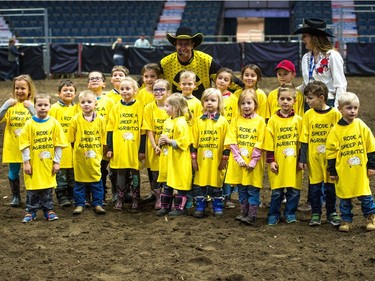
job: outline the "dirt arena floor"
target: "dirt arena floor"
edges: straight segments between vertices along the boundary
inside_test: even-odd
[[[208,217],[199,220],[189,216],[175,218],[159,217],[154,215],[153,205],[143,205],[140,213],[132,213],[126,208],[121,212],[114,210],[111,205],[106,207],[107,214],[98,217],[91,209],[86,209],[82,216],[72,217],[72,208],[54,208],[61,219],[51,222],[45,221],[39,211],[37,221],[27,224],[20,223],[24,213],[24,205],[19,208],[12,208],[7,205],[10,199],[10,192],[7,178],[8,166],[2,163],[0,181],[0,264],[1,280],[67,280],[71,281],[78,280],[110,281],[121,280],[158,280],[162,281],[189,280],[234,280],[374,280],[375,254],[375,233],[365,232],[365,219],[361,216],[360,206],[356,200],[353,230],[347,234],[339,232],[324,221],[320,227],[308,227],[309,214],[298,213],[299,222],[289,225],[284,222],[272,227],[266,225],[267,207],[261,207],[256,225],[252,227],[241,224],[233,218],[239,213],[238,200],[234,209],[226,210],[223,217],[215,219],[210,212]],[[374,97],[375,77],[348,77],[348,90],[357,93],[361,100],[360,117],[365,120],[371,129],[375,131]],[[56,87],[59,80],[36,81],[36,86],[39,92],[56,93]],[[12,82],[0,82],[0,100],[1,104],[11,95]],[[276,78],[265,78],[260,85],[267,93],[278,85]],[[264,187],[261,193],[263,202],[269,202],[270,198],[269,184],[265,177]],[[142,170],[142,196],[149,194],[149,184]],[[86,79],[74,78],[79,91],[86,88]],[[300,201],[306,200],[306,180]],[[0,132],[1,148],[3,136],[3,123]],[[25,200],[25,191],[22,189],[22,199]],[[294,84],[298,85],[301,80],[297,78]],[[370,185],[375,189],[374,178]]]

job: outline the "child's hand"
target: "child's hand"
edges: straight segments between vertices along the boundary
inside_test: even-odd
[[[370,177],[375,175],[375,170],[373,169],[368,169],[367,172],[368,176]]]
[[[161,151],[160,147],[159,146],[155,146],[154,151],[156,155],[160,155]]]
[[[53,175],[57,174],[60,169],[60,164],[58,163],[53,163],[52,175]]]
[[[246,169],[249,171],[253,171],[255,167],[250,165],[251,164],[247,165],[246,164]]]
[[[193,157],[192,162],[192,166],[194,171],[198,171],[198,164],[197,159],[194,159]]]
[[[16,99],[10,98],[5,102],[7,103],[9,107],[14,107],[12,106],[16,105],[17,101]]]
[[[113,152],[111,151],[107,151],[106,155],[108,158],[112,158],[113,156]]]
[[[23,165],[24,173],[28,175],[32,175],[32,168],[30,162],[31,161],[27,161],[26,163],[25,161]]]
[[[29,100],[25,100],[23,103],[23,104],[25,108],[29,108],[32,104],[33,103]]]
[[[169,140],[167,136],[163,134],[161,134],[161,135],[158,142],[159,146],[161,146],[165,144],[167,144],[168,139]]]
[[[223,170],[226,169],[228,161],[228,159],[226,159],[222,158],[218,168],[219,170]]]
[[[298,168],[300,170],[306,170],[307,168],[307,164],[305,163],[298,163],[297,169]]]
[[[141,161],[145,159],[145,153],[138,153],[138,157],[139,161]]]
[[[271,162],[270,164],[270,168],[271,172],[276,173],[274,174],[278,174],[278,164],[275,162]]]

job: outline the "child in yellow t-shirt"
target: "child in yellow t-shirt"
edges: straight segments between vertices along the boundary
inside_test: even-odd
[[[61,125],[66,137],[68,136],[68,130],[72,119],[77,113],[77,107],[74,101],[76,93],[76,87],[71,80],[61,80],[58,86],[58,92],[59,100],[51,106],[49,114],[57,120]],[[73,151],[71,146],[69,146],[63,150],[62,159],[60,165],[60,169],[56,175],[57,187],[55,191],[57,199],[59,205],[63,207],[71,206],[73,201],[74,176],[73,161]]]
[[[25,186],[27,194],[26,199],[26,213],[22,221],[24,223],[28,223],[34,220],[38,209],[42,209],[46,220],[51,221],[59,219],[53,210],[54,206],[53,201],[53,190],[56,186],[56,175],[60,168],[62,149],[68,146],[68,143],[62,128],[57,120],[48,114],[51,106],[51,97],[43,94],[37,94],[34,99],[36,114],[26,122],[19,136],[19,148],[22,153]]]
[[[140,102],[134,99],[138,90],[138,86],[136,81],[130,77],[125,77],[120,84],[120,92],[122,100],[114,106],[109,116],[107,127],[107,156],[110,160],[110,168],[117,170],[117,190],[118,198],[114,208],[117,210],[122,210],[124,201],[124,197],[128,190],[126,184],[127,175],[130,171],[132,177],[131,193],[132,199],[132,203],[131,210],[135,211],[139,210],[140,188],[140,161],[144,160],[145,144],[145,136],[141,131],[143,119],[144,105]]]
[[[0,109],[0,120],[5,123],[3,146],[3,154],[2,159],[3,163],[9,163],[8,177],[12,195],[12,201],[8,204],[12,207],[16,207],[20,206],[20,179],[19,179],[22,160],[22,156],[19,150],[19,135],[27,120],[29,120],[35,113],[33,102],[36,91],[33,81],[29,75],[21,75],[13,79],[13,90],[12,97],[5,102]]]
[[[142,103],[144,106],[150,103],[155,101],[155,99],[152,91],[152,87],[155,81],[161,77],[161,70],[158,64],[154,63],[151,63],[144,65],[141,71],[141,75],[143,83],[146,86],[139,90],[135,97],[135,99]]]
[[[105,95],[110,98],[116,103],[120,101],[121,99],[120,90],[120,86],[121,80],[125,77],[129,75],[129,70],[125,67],[121,65],[116,65],[112,68],[111,73],[111,82],[113,86],[113,89],[106,93]]]
[[[296,100],[296,90],[293,86],[279,87],[278,100],[280,108],[269,120],[266,129],[266,135],[263,149],[267,151],[268,176],[272,191],[271,200],[268,216],[268,225],[277,225],[281,217],[281,204],[284,194],[284,189],[286,189],[286,203],[284,211],[284,217],[287,223],[293,223],[297,221],[296,212],[299,200],[302,181],[302,170],[298,169],[298,165],[299,138],[301,130],[302,118],[294,113],[293,106]]]
[[[89,90],[85,90],[79,94],[79,104],[81,108],[81,112],[75,115],[71,122],[68,133],[68,142],[73,145],[73,156],[75,183],[74,190],[74,199],[76,208],[75,208],[72,215],[78,215],[83,212],[86,201],[86,187],[92,196],[92,205],[96,213],[100,214],[104,214],[103,203],[103,197],[104,191],[101,178],[101,165],[103,154],[104,145],[106,144],[105,135],[106,137],[106,122],[104,117],[100,116],[95,109],[97,105],[97,97],[95,93]]]

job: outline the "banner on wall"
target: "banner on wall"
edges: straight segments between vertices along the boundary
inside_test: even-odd
[[[346,73],[349,75],[369,75],[367,76],[375,75],[375,43],[347,43],[346,68]]]
[[[67,74],[74,73],[78,72],[78,65],[79,59],[78,44],[50,44],[50,54],[51,58],[50,63],[50,70],[51,74]]]

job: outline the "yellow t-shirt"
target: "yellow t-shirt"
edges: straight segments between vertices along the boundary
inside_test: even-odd
[[[327,160],[336,159],[336,170],[338,175],[338,179],[335,185],[337,197],[344,199],[372,195],[369,183],[369,179],[367,173],[367,164],[368,160],[367,155],[369,153],[375,152],[375,139],[369,127],[361,120],[358,118],[348,125],[344,125],[335,124],[328,136],[326,146]]]
[[[268,94],[267,101],[267,107],[268,109],[266,118],[268,119],[273,115],[280,109],[277,96],[278,96],[278,88],[272,91]],[[304,96],[301,92],[297,90],[296,93],[296,101],[293,107],[295,114],[299,115],[299,116],[303,117],[304,113]]]
[[[52,105],[50,110],[49,115],[55,118],[60,124],[63,129],[65,136],[68,137],[68,130],[72,119],[77,113],[77,105],[73,103],[70,107],[65,105],[61,102],[56,102],[56,103]],[[73,149],[70,145],[64,149],[62,153],[61,163],[60,164],[60,168],[64,169],[65,168],[73,168]]]
[[[155,101],[146,105],[144,109],[144,113],[143,120],[142,130],[147,131],[152,131],[154,134],[155,143],[157,144],[160,136],[163,130],[163,125],[165,121],[168,117],[168,115],[164,109],[160,109],[157,105]],[[155,153],[150,140],[147,137],[146,152],[145,167],[151,169],[151,171],[159,171],[159,160],[160,156],[155,154]]]
[[[229,91],[229,96],[227,95],[223,96],[224,108],[224,116],[230,125],[232,119],[238,116],[239,112],[238,105],[238,99],[236,95],[232,94]]]
[[[115,104],[119,102],[122,98],[120,94],[116,89],[112,89],[112,90],[106,93],[105,96],[113,100]]]
[[[226,169],[220,170],[218,169],[224,150],[224,139],[229,130],[229,125],[227,120],[221,115],[217,121],[208,119],[198,119],[193,130],[193,138],[194,142],[193,145],[197,150],[198,171],[195,172],[194,179],[194,184],[200,186],[209,186],[218,188],[222,188]]]
[[[74,175],[76,181],[89,183],[92,182],[98,182],[101,178],[101,163],[103,155],[103,147],[106,143],[106,122],[104,117],[98,115],[92,122],[85,120],[81,112],[73,117],[68,133],[68,139],[69,143],[74,143],[73,153]]]
[[[263,149],[263,144],[265,136],[266,124],[264,118],[258,115],[253,118],[249,119],[239,116],[233,119],[230,125],[230,130],[225,139],[225,145],[237,144],[243,159],[245,160],[246,164],[249,164],[252,159],[252,155],[254,148]],[[257,163],[254,169],[250,171],[244,167],[240,167],[234,159],[233,154],[230,154],[228,165],[227,174],[225,179],[225,183],[232,184],[241,184],[245,186],[250,185],[257,188],[262,188],[263,183],[264,165],[264,154]]]
[[[24,107],[23,103],[19,103],[17,102],[15,106],[9,108],[1,122],[5,122],[4,135],[2,163],[22,163],[22,155],[19,149],[19,137],[21,130],[24,126],[27,120],[31,119],[31,115],[28,109]]]
[[[48,120],[37,121],[33,118],[27,121],[24,126],[19,137],[19,148],[21,151],[28,147],[30,150],[30,162],[32,170],[32,175],[24,174],[25,189],[29,190],[39,190],[43,189],[54,188],[57,186],[56,179],[56,175],[52,174],[54,154],[55,147],[60,147],[64,148],[68,146],[68,142],[61,126],[57,120],[50,116]]]
[[[173,119],[169,118],[165,121],[163,128],[163,134],[167,135],[169,139],[175,140],[178,147],[174,148],[170,145],[165,145],[160,149],[162,149],[160,162],[158,182],[166,182],[167,185],[177,190],[190,190],[192,182],[192,167],[190,153],[191,136],[190,135],[191,131],[184,115]],[[162,157],[166,157],[167,163],[165,166],[161,166],[164,164]]]
[[[115,105],[110,113],[107,125],[107,131],[113,131],[113,156],[110,160],[110,167],[114,169],[133,169],[140,170],[140,164],[138,156],[141,138],[141,131],[143,116],[143,112],[144,108],[143,104],[136,100],[132,105],[125,105],[120,102]]]
[[[267,115],[268,110],[267,103],[267,96],[263,90],[258,88],[255,92],[256,92],[258,101],[258,106],[256,110],[256,113],[265,119]],[[243,89],[240,89],[234,92],[238,99],[243,91]]]
[[[335,108],[330,108],[330,111],[318,112],[313,109],[308,110],[303,117],[302,124],[302,130],[300,138],[300,142],[308,144],[308,157],[307,161],[309,168],[309,179],[311,184],[315,184],[323,182],[331,182],[327,171],[326,148],[326,139],[331,129],[339,120],[341,116],[340,112]]]
[[[145,106],[150,103],[155,101],[155,98],[152,92],[150,92],[145,88],[143,88],[139,90],[135,97],[135,99],[139,101]]]
[[[299,140],[302,123],[302,118],[297,115],[287,118],[282,118],[275,114],[269,120],[266,129],[266,135],[264,145],[264,150],[274,152],[275,161],[278,165],[278,174],[272,173],[269,167],[268,171],[268,175],[271,187],[271,189],[286,188],[291,187],[297,189],[301,189],[303,171],[297,169],[299,146]]]

